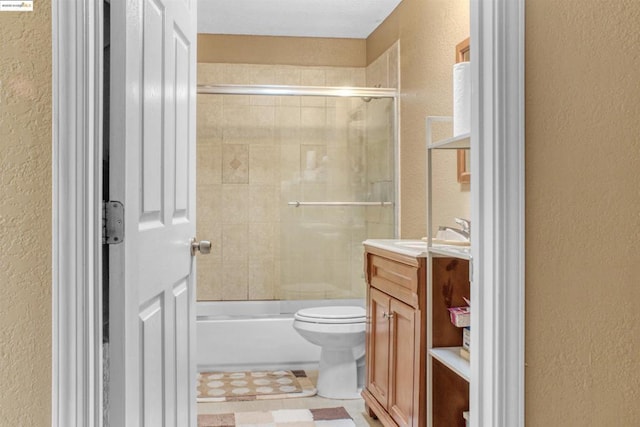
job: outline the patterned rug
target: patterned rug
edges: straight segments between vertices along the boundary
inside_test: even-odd
[[[226,414],[202,415],[198,415],[198,427],[355,427],[355,423],[343,407],[338,407],[334,408],[307,409],[287,410],[285,409],[281,410],[257,412],[241,412]]]
[[[225,372],[204,372],[199,374],[197,385],[197,402],[205,402],[238,401],[306,397],[316,395],[316,389],[304,370],[295,371]]]

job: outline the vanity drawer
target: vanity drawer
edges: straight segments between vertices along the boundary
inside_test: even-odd
[[[374,287],[414,307],[418,308],[419,267],[403,263],[384,257],[368,253],[367,274],[370,286]]]

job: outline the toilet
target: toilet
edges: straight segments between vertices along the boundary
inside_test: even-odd
[[[294,316],[293,327],[300,335],[310,342],[321,347],[321,351],[317,387],[317,392],[320,396],[332,399],[352,399],[359,398],[364,378],[364,364],[366,312],[364,308],[355,306],[330,306],[301,309]]]

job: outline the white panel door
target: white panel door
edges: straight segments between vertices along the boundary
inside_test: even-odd
[[[195,330],[195,263],[190,252],[190,240],[195,233],[195,132],[196,0],[111,0],[110,160],[109,199],[123,202],[125,211],[125,234],[123,243],[109,246],[109,305],[110,375],[108,399],[110,425],[119,427],[138,426],[147,427],[196,426],[194,344]]]

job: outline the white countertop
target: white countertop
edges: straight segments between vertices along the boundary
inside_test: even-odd
[[[426,241],[422,240],[400,239],[368,239],[362,243],[366,245],[409,256],[416,258],[426,258],[429,251],[436,257],[451,257],[469,260],[471,259],[471,248],[468,246],[462,246],[433,243],[430,249],[429,249]]]
[[[409,256],[416,258],[427,258],[427,242],[421,240],[399,239],[367,239],[362,244]]]

